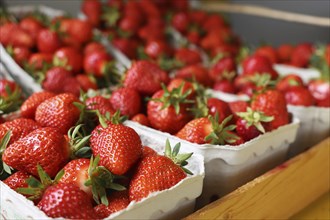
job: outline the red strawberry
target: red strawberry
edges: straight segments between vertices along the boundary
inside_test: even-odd
[[[24,188],[28,187],[28,185],[26,181],[31,175],[30,174],[23,171],[17,171],[17,172],[13,174],[4,180],[3,183],[4,183],[10,187],[11,189],[15,190],[19,188]]]
[[[302,67],[303,68],[308,66],[310,61],[310,59],[314,51],[314,48],[312,44],[308,43],[302,43],[298,45],[297,45],[292,52],[291,59],[291,65],[298,67]]]
[[[0,141],[10,129],[11,133],[9,144],[11,144],[23,137],[24,137],[34,130],[40,127],[36,121],[29,119],[19,118],[12,121],[9,121],[2,124],[0,124]]]
[[[94,41],[89,43],[85,46],[84,51],[84,56],[85,56],[95,51],[102,51],[106,52],[106,50],[104,46],[100,43],[98,42],[94,42]]]
[[[10,96],[16,89],[20,89],[18,85],[13,81],[12,81],[5,79],[0,79],[0,96],[4,98],[6,98]]]
[[[290,74],[285,76],[278,81],[276,85],[276,89],[283,92],[287,91],[288,89],[292,87],[299,86],[299,87],[304,85],[303,81],[301,77],[295,74]]]
[[[187,65],[197,64],[202,62],[202,59],[200,54],[197,50],[186,48],[179,48],[181,49],[177,49],[174,55],[176,60],[177,60]]]
[[[61,47],[62,43],[58,34],[54,31],[50,29],[42,29],[37,36],[37,47],[40,53],[53,53],[58,49]]]
[[[4,46],[8,46],[10,44],[12,32],[19,27],[17,24],[8,22],[9,23],[6,23],[1,26],[0,27],[0,41]]]
[[[75,77],[79,84],[81,88],[84,92],[86,92],[91,89],[92,90],[97,90],[98,88],[96,81],[96,79],[91,76],[84,74],[79,74],[75,76]]]
[[[111,172],[116,175],[121,175],[126,173],[140,157],[142,153],[142,146],[141,141],[139,136],[132,128],[125,126],[121,124],[112,124],[108,123],[107,127],[98,126],[92,131],[90,141],[90,145],[92,149],[94,156],[99,155],[100,157],[100,165],[105,167]]]
[[[101,2],[98,0],[84,0],[81,6],[81,8],[82,12],[86,15],[88,20],[92,25],[96,27],[99,26],[101,20],[102,8]]]
[[[91,74],[92,74],[98,77],[103,76],[104,72],[100,71],[99,72],[98,65],[102,62],[107,62],[111,61],[111,58],[109,54],[104,50],[100,50],[96,51],[96,50],[94,51],[89,53],[85,55],[83,62],[84,69],[86,73]]]
[[[312,95],[316,101],[317,106],[324,107],[329,107],[330,105],[330,85],[329,81],[326,81],[322,79],[318,79],[314,80],[311,80],[308,84],[308,88]]]
[[[190,23],[188,14],[185,12],[179,12],[173,15],[171,22],[172,26],[178,31],[182,33],[185,33],[188,29],[188,27],[189,23]]]
[[[280,63],[289,63],[291,59],[292,52],[294,48],[292,45],[287,44],[284,44],[280,45],[277,49],[277,56]]]
[[[28,62],[29,66],[33,67],[34,70],[41,70],[43,68],[44,64],[51,64],[52,62],[53,56],[52,54],[44,53],[35,53],[31,55]]]
[[[40,31],[44,28],[42,23],[35,18],[31,17],[25,17],[20,21],[19,25],[21,28],[29,33],[29,35],[31,35],[34,40],[36,40],[38,35]]]
[[[258,55],[255,55],[248,57],[243,61],[242,66],[243,70],[243,74],[248,75],[253,75],[257,73],[262,74],[266,73],[270,74],[272,79],[276,79],[278,77],[278,73],[273,69],[272,64],[266,57]]]
[[[168,189],[175,185],[187,176],[185,172],[192,174],[191,172],[183,168],[183,164],[187,164],[186,160],[193,154],[178,154],[178,152],[174,153],[169,145],[169,142],[167,142],[165,152],[169,152],[164,155],[166,156],[158,155],[150,155],[142,158],[139,163],[135,172],[131,180],[129,187],[129,197],[130,201],[139,201],[142,199],[147,197],[150,193],[163,190]],[[172,162],[176,161],[177,163]]]
[[[292,87],[285,91],[285,96],[287,104],[295,105],[300,106],[310,106],[314,105],[315,102],[314,97],[313,97],[308,89],[302,86],[294,86],[296,87]]]
[[[148,156],[153,156],[158,154],[155,150],[147,146],[143,146],[143,149],[141,158]]]
[[[229,102],[228,104],[231,111],[234,116],[234,117],[235,122],[238,118],[237,112],[246,112],[248,105],[249,104],[245,101],[235,101],[233,102]]]
[[[67,68],[74,73],[79,73],[83,66],[83,58],[80,51],[72,47],[63,47],[59,49],[54,53],[53,61],[54,59],[54,64],[57,66],[63,66]]]
[[[107,206],[103,204],[98,205],[94,207],[94,209],[97,214],[100,218],[105,218],[109,216],[111,214],[126,208],[129,204],[130,202],[127,189],[123,191],[116,191],[112,192],[110,196],[108,196],[108,202],[109,204]]]
[[[157,64],[147,61],[135,61],[137,62],[133,62],[132,66],[127,70],[124,81],[124,86],[127,87],[135,89],[141,94],[144,95],[151,95],[160,89],[161,89],[161,83],[165,83],[164,84],[168,83],[169,79],[167,73],[160,69],[160,68]]]
[[[131,39],[121,38],[114,38],[112,42],[114,46],[127,56],[128,58],[132,59],[136,59],[137,55],[136,50],[137,52],[138,42],[136,41]]]
[[[212,30],[216,27],[221,28],[225,27],[226,26],[224,18],[217,14],[212,14],[214,15],[208,15],[204,22],[203,23],[203,29],[207,31]]]
[[[55,96],[46,100],[39,105],[36,110],[35,117],[36,121],[41,125],[55,128],[59,130],[62,134],[66,134],[69,129],[76,124],[79,118],[80,110],[72,103],[76,102],[80,102],[78,98],[72,94],[68,93],[64,93]]]
[[[236,71],[236,67],[235,60],[231,57],[225,57],[221,59],[220,59],[213,65],[209,71],[209,76],[215,81],[217,81],[223,79],[225,73],[231,73],[231,72],[235,73]]]
[[[46,72],[46,76],[42,84],[43,89],[54,93],[59,93],[63,92],[63,82],[65,82],[67,78],[71,77],[71,73],[69,71],[62,67],[53,67]]]
[[[131,120],[136,122],[142,125],[146,126],[150,126],[150,123],[146,115],[144,114],[140,113],[138,114],[137,114],[131,118]]]
[[[99,110],[99,112],[103,115],[105,115],[108,111],[112,116],[115,112],[115,111],[113,107],[110,102],[110,100],[104,97],[100,96],[95,96],[87,99],[85,104],[86,104],[88,110]]]
[[[144,50],[145,54],[147,54],[150,58],[155,59],[156,59],[163,55],[163,56],[168,54],[169,52],[169,47],[164,41],[160,40],[150,40],[152,41],[148,41],[148,42],[145,46]]]
[[[61,217],[71,219],[94,219],[98,217],[93,208],[92,202],[86,193],[81,190],[73,184],[65,183],[55,185],[51,186],[45,191],[41,200],[38,204],[38,207],[48,216],[54,218]]]
[[[239,117],[237,121],[236,122],[236,131],[239,136],[245,141],[248,141],[258,136],[263,133],[265,133],[265,130],[262,124],[265,123],[269,122],[273,120],[273,117],[270,117],[265,115],[261,112],[254,111],[250,108],[248,108],[246,112],[238,112],[236,113]]]
[[[71,93],[78,97],[80,96],[80,84],[76,78],[72,76],[68,77],[63,81],[63,88],[62,92],[65,93]]]
[[[269,60],[272,64],[276,64],[278,61],[278,59],[276,51],[272,46],[262,46],[258,48],[255,52],[255,54],[262,56],[263,56],[269,59]]]
[[[209,115],[216,116],[214,115],[218,114],[219,120],[219,122],[223,121],[226,118],[231,114],[231,111],[229,107],[228,103],[225,102],[221,100],[214,98],[209,98],[207,101],[207,106],[209,110]]]
[[[55,96],[55,94],[50,92],[44,91],[40,91],[42,92],[38,92],[34,93],[24,101],[20,108],[20,112],[21,116],[25,118],[29,118],[34,119],[36,110],[39,105],[40,104],[44,101],[51,97]]]
[[[110,101],[114,109],[119,110],[122,115],[126,115],[130,118],[137,114],[141,111],[141,102],[142,102],[141,98],[139,94],[135,89],[131,88],[127,88],[123,87],[118,89],[113,92],[110,98]]]
[[[138,18],[134,15],[127,14],[121,19],[120,20],[118,25],[119,25],[120,30],[125,32],[126,33],[130,36],[135,35],[140,27],[141,26],[141,22],[140,19],[135,19]]]
[[[229,143],[229,145],[234,146],[238,146],[244,143],[245,143],[245,142],[242,137],[236,135],[238,134],[234,132],[227,132],[229,133],[237,137],[236,138],[232,143]]]
[[[217,91],[221,91],[227,93],[232,93],[232,94],[236,93],[236,89],[233,83],[233,82],[230,81],[226,79],[223,79],[218,81],[213,85],[213,89]]]
[[[60,31],[65,33],[63,40],[67,45],[80,48],[82,45],[88,42],[92,39],[93,33],[92,34],[93,29],[92,25],[87,20],[73,19],[62,19],[60,22],[61,26],[60,27]]]
[[[195,65],[190,65],[178,70],[176,73],[176,77],[181,78],[187,79],[191,79],[195,78],[197,82],[198,82],[203,85],[208,87],[212,86],[213,82],[209,77],[208,75],[208,71],[206,68],[199,64],[193,64]]]
[[[193,84],[189,82],[188,81],[181,78],[174,78],[168,83],[167,88],[170,91],[172,91],[177,88],[180,88],[180,86],[183,86],[182,90],[183,94],[189,91],[190,89],[190,93],[188,97],[186,98],[190,99],[194,99],[196,95],[196,93]]]
[[[180,130],[191,118],[191,116],[188,112],[186,108],[187,107],[184,103],[189,93],[183,93],[182,89],[178,88],[170,92],[165,90],[160,90],[153,95],[151,100],[147,103],[147,115],[150,123],[152,127],[157,129],[161,131],[167,132],[173,134]]]
[[[31,51],[26,47],[16,47],[11,50],[13,51],[8,50],[8,47],[7,50],[8,52],[20,66],[23,66],[24,63],[28,61],[31,54]]]
[[[40,128],[33,131],[24,137],[18,140],[12,144],[7,147],[4,152],[2,158],[5,163],[10,166],[16,169],[30,173],[35,176],[38,176],[37,167],[37,163],[41,166],[49,176],[54,177],[57,173],[64,165],[67,161],[69,156],[68,144],[65,139],[63,135],[59,133],[57,129],[48,127]]]
[[[270,131],[279,127],[283,125],[285,125],[289,123],[289,114],[287,110],[286,101],[284,96],[281,92],[274,90],[267,90],[266,92],[259,94],[255,97],[254,98],[251,103],[251,108],[254,110],[260,111],[264,113],[265,115],[274,117],[273,121],[269,122],[269,126],[266,129],[266,131]]]

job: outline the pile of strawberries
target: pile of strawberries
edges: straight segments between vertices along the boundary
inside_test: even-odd
[[[1,116],[5,114],[11,113],[14,112],[19,109],[20,105],[21,104],[23,100],[23,96],[22,91],[19,85],[15,82],[11,80],[7,79],[0,79],[0,121],[2,122],[3,120]]]
[[[1,166],[1,180],[10,187],[30,199],[43,211],[50,217],[62,217],[72,219],[95,219],[104,218],[115,212],[124,209],[133,201],[139,201],[147,197],[150,193],[170,188],[192,173],[184,167],[192,154],[179,154],[179,144],[172,151],[168,141],[165,148],[165,155],[160,155],[150,147],[142,145],[140,137],[133,129],[122,124],[118,113],[109,112],[106,105],[102,105],[96,98],[80,101],[73,93],[64,93],[56,94],[46,91],[35,93],[25,100],[20,108],[20,116],[0,124],[0,153],[2,157]],[[90,123],[79,124],[84,121]],[[103,116],[100,112],[105,112]]]

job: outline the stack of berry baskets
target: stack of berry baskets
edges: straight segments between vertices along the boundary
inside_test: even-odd
[[[1,214],[4,219],[48,219],[60,217],[71,219],[115,219],[119,218],[130,219],[179,219],[190,214],[194,211],[196,199],[202,192],[204,173],[204,162],[202,156],[187,151],[172,141],[172,148],[169,142],[157,141],[156,137],[139,135],[135,130],[122,124],[122,118],[106,105],[95,105],[93,101],[88,107],[72,93],[64,93],[56,94],[45,91],[40,91],[27,98],[20,107],[20,114],[14,118],[5,118],[4,122],[0,124],[1,156]],[[100,112],[107,112],[104,116]]]
[[[79,95],[80,91],[96,90],[106,88],[117,85],[120,79],[119,73],[125,69],[125,63],[121,63],[116,58],[116,50],[107,46],[102,44],[102,39],[89,23],[75,18],[68,17],[65,12],[43,6],[18,6],[16,7],[10,7],[1,20],[1,43],[0,48],[1,58],[1,62],[9,73],[23,88],[29,94],[40,91],[45,90],[57,93],[66,92],[70,92]]]

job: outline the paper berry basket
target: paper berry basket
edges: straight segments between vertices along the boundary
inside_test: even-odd
[[[131,202],[127,208],[121,211],[114,213],[105,219],[180,219],[192,213],[194,210],[196,199],[201,193],[202,189],[204,174],[204,165],[203,156],[196,154],[194,154],[188,161],[187,168],[193,172],[193,175],[187,177],[171,188],[160,192],[155,192],[138,202]],[[0,181],[0,190],[1,194],[0,205],[1,203],[0,209],[1,219],[53,219],[48,217],[30,201],[23,196],[10,189],[7,185]],[[151,147],[161,154],[163,155],[165,143],[162,139],[157,140],[158,136],[148,136],[141,135],[141,139],[143,144]],[[182,148],[182,152],[186,152],[184,148]]]
[[[299,120],[295,119],[290,124],[280,127],[272,132],[266,133],[252,140],[238,146],[202,144],[197,144],[188,142],[177,137],[139,124],[131,121],[127,121],[126,125],[135,129],[141,136],[150,137],[152,141],[164,141],[168,138],[172,143],[181,142],[182,149],[203,155],[205,162],[205,176],[202,195],[197,199],[197,207],[199,208],[224,195],[232,191],[238,187],[260,175],[268,170],[285,161],[289,145],[294,142],[299,124]]]

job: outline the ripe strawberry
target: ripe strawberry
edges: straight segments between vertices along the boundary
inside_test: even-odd
[[[98,88],[96,81],[96,79],[92,76],[84,74],[79,74],[75,76],[75,77],[79,84],[81,88],[84,92],[86,92],[91,89],[92,90],[97,90]]]
[[[162,40],[149,40],[145,46],[144,50],[145,54],[149,56],[150,58],[155,59],[156,59],[162,56],[169,54],[169,49],[170,49],[168,45]]]
[[[259,94],[255,96],[251,103],[251,108],[254,110],[263,112],[265,115],[274,117],[274,120],[270,122],[266,128],[265,127],[266,131],[270,131],[279,127],[283,125],[285,125],[289,123],[289,114],[287,110],[286,101],[284,96],[280,91],[272,90],[268,90],[263,93]]]
[[[233,117],[235,121],[239,118],[237,114],[237,112],[245,112],[247,111],[248,103],[245,101],[236,101],[232,102],[229,102],[228,104],[231,111],[233,115]]]
[[[202,62],[202,59],[200,54],[197,50],[186,48],[181,48],[176,50],[174,55],[176,60],[177,60],[185,64],[186,65],[190,65],[197,64]]]
[[[42,92],[38,92],[34,93],[24,101],[20,108],[20,112],[21,116],[25,118],[29,118],[34,119],[35,117],[35,112],[38,106],[44,101],[51,97],[55,96],[55,94],[50,92],[44,91],[40,91]]]
[[[3,139],[3,138],[10,129],[11,132],[9,144],[11,144],[20,139],[24,137],[34,130],[41,127],[39,126],[37,122],[34,121],[34,120],[22,118],[17,118],[17,119],[0,124],[0,140]]]
[[[84,44],[90,41],[91,41],[93,35],[92,30],[93,32],[93,28],[90,22],[86,20],[74,19],[62,19],[60,22],[60,31],[65,33],[63,40],[68,46],[72,46],[78,48],[82,46]]]
[[[112,115],[116,112],[111,104],[110,100],[102,96],[95,96],[87,99],[85,103],[88,110],[99,110],[99,112],[103,115],[104,115],[108,112]]]
[[[297,45],[292,52],[291,59],[291,65],[298,67],[302,67],[303,68],[308,66],[310,61],[310,59],[314,51],[314,48],[312,44],[308,43],[302,43],[298,45]]]
[[[114,46],[127,56],[128,58],[132,59],[136,59],[137,57],[137,53],[136,53],[138,45],[138,42],[133,39],[125,38],[114,38],[112,42]]]
[[[325,51],[325,54],[324,55],[327,65],[330,66],[330,44],[327,44]]]
[[[160,22],[156,25],[150,24],[148,24],[144,26],[139,29],[138,34],[139,38],[146,42],[155,41],[163,41],[165,40],[164,31],[164,22]]]
[[[81,6],[81,9],[84,14],[85,15],[86,15],[88,21],[95,27],[99,26],[101,20],[102,8],[101,2],[98,0],[84,0]]]
[[[180,86],[183,86],[182,90],[183,94],[189,91],[190,89],[190,93],[187,98],[193,100],[195,98],[196,94],[196,92],[194,88],[194,85],[186,80],[181,78],[174,78],[168,83],[167,88],[170,91],[172,91],[177,88],[180,88]]]
[[[185,12],[177,12],[177,13],[173,15],[171,22],[172,26],[178,31],[182,33],[185,33],[188,29],[188,27],[189,23],[190,23],[188,14]]]
[[[107,199],[108,201],[108,205],[101,204],[94,207],[94,209],[97,214],[100,218],[105,218],[114,213],[121,210],[126,208],[129,204],[130,202],[127,189],[123,191],[116,191],[112,192],[110,196],[109,195]]]
[[[21,47],[9,48],[7,46],[7,52],[13,57],[16,62],[17,63],[21,66],[23,66],[24,63],[28,61],[31,54],[31,52],[29,48],[25,47]]]
[[[191,116],[187,110],[187,106],[186,101],[190,93],[190,91],[183,93],[183,84],[179,88],[173,89],[170,93],[164,86],[163,90],[160,90],[153,95],[151,100],[147,103],[147,115],[150,123],[152,127],[157,129],[161,131],[167,132],[173,134],[180,130],[191,118]]]
[[[285,91],[285,97],[287,104],[295,105],[300,106],[310,106],[314,105],[315,101],[314,98],[308,89],[302,86],[294,86],[296,87],[292,87]]]
[[[180,145],[177,145],[176,147],[178,151],[174,153],[171,148],[167,140],[165,152],[165,156],[161,155],[150,155],[142,158],[137,166],[136,170],[131,180],[129,187],[129,197],[130,201],[139,201],[142,199],[147,197],[150,193],[163,190],[168,189],[175,185],[187,176],[185,172],[192,174],[189,170],[186,170],[183,166],[189,162],[185,161],[193,154],[178,154]],[[177,163],[172,162],[176,161]]]
[[[176,77],[178,78],[191,79],[195,78],[196,80],[196,81],[205,86],[208,87],[212,86],[213,82],[209,77],[208,75],[208,71],[206,68],[199,64],[193,64],[195,65],[190,65],[182,68],[177,71],[176,73]]]
[[[298,75],[294,74],[290,74],[285,76],[278,81],[276,85],[276,89],[283,92],[287,91],[288,89],[292,87],[299,86],[299,87],[304,85],[302,78]]]
[[[150,123],[146,115],[144,114],[140,113],[138,114],[137,114],[131,118],[131,120],[136,122],[142,125],[146,126],[150,126]]]
[[[71,77],[71,73],[69,71],[62,67],[53,67],[46,72],[46,76],[43,82],[42,83],[42,88],[47,91],[55,93],[59,93],[63,92],[63,82],[65,82],[67,78]]]
[[[112,124],[108,123],[107,127],[98,126],[92,131],[90,141],[90,145],[94,156],[99,155],[100,157],[100,165],[105,167],[111,172],[116,175],[121,175],[126,173],[140,157],[142,153],[142,146],[141,141],[139,136],[133,129],[128,127],[121,124]]]
[[[278,60],[280,63],[284,63],[286,64],[290,62],[292,53],[294,48],[292,45],[287,44],[284,44],[280,45],[277,49],[277,54]]]
[[[263,56],[269,59],[269,60],[272,64],[276,64],[278,61],[277,53],[276,52],[275,48],[274,48],[271,46],[262,46],[256,49],[255,54],[262,56]]]
[[[36,40],[38,35],[40,31],[44,28],[42,23],[35,18],[33,17],[25,17],[20,21],[19,25],[21,28],[29,33],[29,35],[31,35],[34,40]]]
[[[238,146],[245,143],[245,142],[242,137],[238,136],[238,134],[234,132],[227,132],[230,133],[232,135],[233,135],[237,138],[231,143],[229,143],[229,145],[234,146]]]
[[[2,158],[5,163],[10,166],[18,170],[24,171],[30,173],[35,176],[38,176],[37,167],[37,163],[41,166],[49,176],[54,177],[67,161],[69,156],[68,144],[62,134],[60,134],[56,128],[45,127],[43,128],[39,128],[33,131],[24,137],[18,140],[12,144],[7,147],[4,152]]]
[[[35,115],[35,120],[42,126],[46,126],[56,128],[61,134],[66,134],[69,129],[76,124],[79,118],[80,114],[80,110],[72,103],[76,102],[80,102],[78,98],[72,94],[68,93],[63,93],[58,95],[57,95],[46,100],[39,105],[36,110]]]
[[[248,57],[244,60],[242,64],[243,72],[244,75],[253,75],[257,73],[261,74],[266,73],[270,74],[272,79],[274,79],[278,78],[278,74],[273,68],[271,63],[266,57],[258,55],[254,55],[249,57]]]
[[[41,200],[38,204],[38,207],[48,216],[54,218],[61,217],[71,219],[94,219],[98,217],[93,208],[92,202],[86,193],[73,184],[66,183],[61,183],[56,185],[50,186],[45,192]]]
[[[80,85],[78,81],[75,77],[71,76],[69,77],[67,77],[63,82],[63,87],[62,92],[65,93],[71,93],[78,97],[80,96],[80,89],[81,91]]]
[[[5,46],[6,46],[10,45],[11,41],[11,36],[15,29],[19,28],[19,26],[15,23],[8,22],[0,26],[0,42]]]
[[[95,51],[102,51],[106,52],[106,50],[104,46],[101,43],[93,41],[89,43],[85,46],[84,51],[84,56],[85,56]]]
[[[142,153],[141,159],[142,158],[148,156],[153,156],[158,154],[155,150],[147,146],[143,146]]]
[[[32,53],[28,61],[29,66],[30,66],[35,70],[42,70],[45,64],[51,64],[53,59],[53,55],[52,54],[44,53]]]
[[[217,14],[211,14],[213,15],[208,15],[204,22],[203,22],[202,26],[204,30],[209,31],[214,29],[214,27],[218,27],[220,30],[220,28],[224,28],[226,25],[224,18]]]
[[[215,81],[219,81],[219,80],[223,79],[225,74],[232,73],[230,72],[236,73],[236,67],[235,60],[231,57],[225,57],[220,59],[210,68],[209,73],[209,77]]]
[[[330,105],[330,82],[322,79],[314,79],[316,80],[311,80],[308,84],[308,88],[312,95],[316,101],[317,106],[324,107],[329,107]]]
[[[133,62],[132,66],[126,71],[124,82],[124,86],[135,89],[142,95],[151,95],[160,89],[161,89],[161,83],[167,84],[169,80],[167,73],[160,69],[160,68],[157,64],[147,61],[141,60],[143,61],[137,61]]]
[[[236,122],[236,131],[239,136],[245,141],[248,141],[258,136],[263,133],[265,133],[265,128],[264,130],[263,124],[271,121],[275,118],[273,117],[264,115],[262,112],[254,111],[250,108],[249,109],[248,107],[246,112],[237,112],[236,115],[240,116]]]
[[[101,62],[105,61],[107,64],[112,59],[108,53],[104,50],[96,50],[94,51],[89,53],[84,56],[83,62],[83,66],[86,73],[95,75],[97,77],[103,76],[104,72],[103,71],[99,71],[98,66]]]
[[[235,94],[236,93],[236,89],[232,81],[225,79],[223,79],[221,80],[216,81],[214,85],[213,84],[213,89],[217,91],[222,91],[222,92]]]
[[[26,187],[28,187],[28,185],[26,181],[31,175],[30,174],[23,171],[17,171],[17,172],[13,174],[4,180],[3,183],[4,183],[10,187],[12,189],[16,191],[16,189]]]
[[[139,94],[135,89],[123,87],[118,89],[113,92],[110,98],[110,102],[115,110],[119,110],[122,115],[126,115],[130,118],[137,114],[141,111],[141,102],[142,102],[141,98]]]
[[[76,49],[73,47],[63,47],[54,52],[53,62],[55,66],[63,66],[68,69],[74,73],[77,73],[81,71],[83,66],[83,58],[80,51]]]
[[[221,122],[230,115],[231,115],[231,111],[229,107],[228,103],[225,102],[219,99],[215,98],[209,98],[207,101],[207,106],[209,110],[208,112],[210,112],[207,114],[214,116],[217,114],[218,114],[219,120],[219,122]]]
[[[135,19],[137,18],[135,15],[127,14],[125,16],[120,19],[119,24],[118,24],[121,31],[128,34],[128,36],[131,36],[136,34],[141,25],[141,23],[140,19]]]
[[[4,98],[6,98],[10,96],[16,89],[19,89],[19,86],[13,81],[12,81],[5,79],[0,79],[0,96]]]
[[[37,47],[40,53],[53,53],[57,50],[62,46],[62,43],[58,34],[54,31],[46,28],[39,31],[36,41],[37,41]]]

